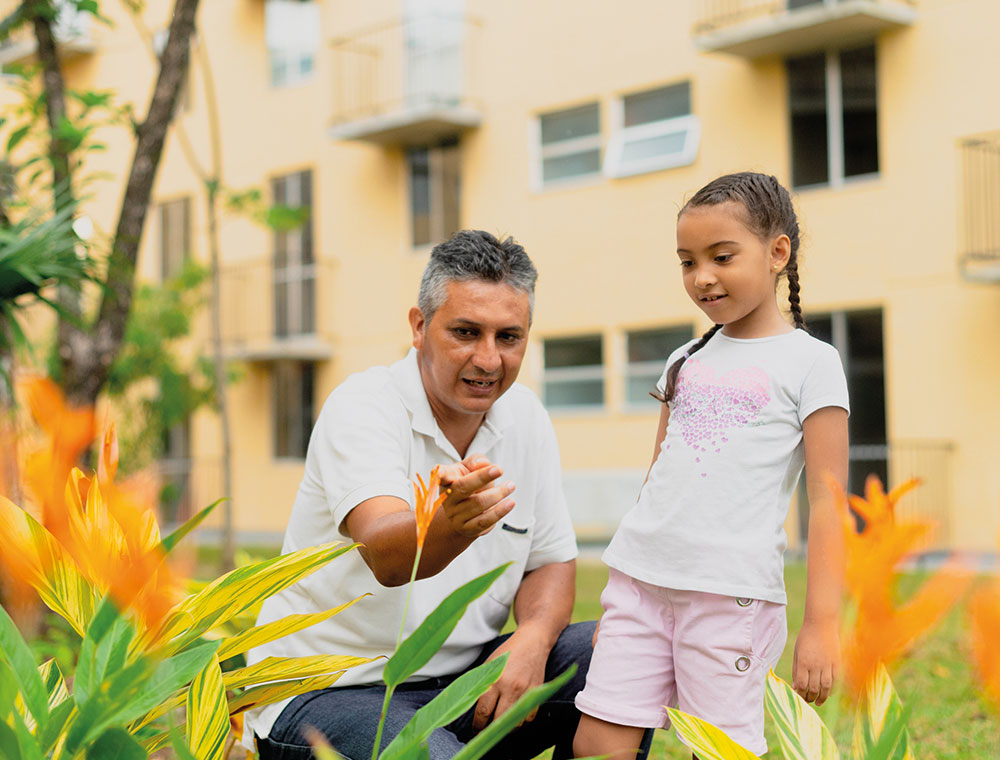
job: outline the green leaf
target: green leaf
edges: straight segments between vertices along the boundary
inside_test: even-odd
[[[48,722],[42,732],[37,733],[41,747],[47,751],[56,744],[77,709],[75,702],[72,698],[68,698],[51,709]]]
[[[561,688],[577,672],[575,664],[551,681],[528,690],[506,711],[492,721],[455,755],[452,760],[477,760],[515,728],[535,709]]]
[[[256,647],[319,623],[348,608],[369,594],[365,594],[343,605],[319,613],[290,615],[273,622],[245,630],[235,636],[223,640],[218,652],[219,660],[225,660],[235,655],[244,653]]]
[[[21,756],[17,736],[12,728],[0,720],[0,757],[11,760],[20,760]]]
[[[146,760],[148,756],[145,750],[128,732],[121,728],[115,727],[107,730],[92,744],[86,750],[86,760],[108,760],[112,757],[116,760]]]
[[[839,760],[840,755],[832,736],[814,709],[795,692],[790,685],[776,676],[772,670],[768,673],[765,701],[766,707],[774,722],[780,745],[786,760]]]
[[[77,704],[81,705],[88,700],[94,687],[104,679],[104,669],[109,655],[106,640],[107,634],[121,617],[120,613],[109,597],[105,597],[100,604],[82,640],[79,658],[74,680],[74,697]]]
[[[140,695],[125,715],[125,722],[137,719],[165,701],[178,690],[190,682],[198,672],[202,671],[215,655],[219,642],[215,641],[198,645],[159,663]]]
[[[165,643],[164,652],[179,651],[198,639],[207,631],[225,622],[322,567],[338,556],[354,548],[357,544],[345,545],[335,542],[318,547],[312,547],[276,557],[234,570],[210,583],[205,589],[181,602],[174,610],[163,629],[154,638]]]
[[[496,579],[509,567],[509,562],[470,581],[452,593],[404,640],[385,666],[382,678],[391,689],[405,681],[436,654],[464,614],[470,603],[483,594]]]
[[[26,707],[34,718],[37,725],[43,728],[48,717],[47,694],[43,681],[29,647],[22,637],[5,609],[0,605],[0,656],[8,664]]]
[[[0,723],[3,723],[8,716],[15,710],[15,703],[18,693],[18,687],[13,672],[7,664],[5,660],[0,659]]]
[[[908,715],[895,691],[885,666],[880,663],[877,670],[867,685],[855,722],[852,745],[853,757],[868,760],[908,760],[912,757],[906,727]]]
[[[225,745],[230,729],[225,690],[218,658],[214,656],[194,680],[188,690],[187,703],[187,742],[193,754],[201,760],[225,760]]]
[[[678,735],[697,757],[703,760],[759,760],[759,757],[728,737],[725,732],[708,722],[674,708],[666,707],[671,724]]]
[[[204,508],[185,522],[162,540],[161,547],[162,551],[167,554],[185,537],[206,519],[217,506],[225,500],[225,498],[221,498]]]
[[[379,755],[379,760],[396,760],[403,757],[428,739],[433,731],[454,721],[474,705],[477,701],[501,675],[508,657],[506,653],[500,657],[491,660],[464,674],[450,684],[430,702],[418,710],[400,732]]]
[[[27,726],[24,720],[19,713],[16,712],[12,715],[13,727],[18,745],[20,757],[24,760],[43,760],[42,751],[33,735]]]
[[[6,151],[9,153],[14,150],[19,143],[27,136],[31,128],[31,124],[29,123],[18,128],[12,131],[8,139]]]

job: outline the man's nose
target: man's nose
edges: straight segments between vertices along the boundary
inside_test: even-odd
[[[476,348],[473,358],[473,364],[479,370],[485,373],[493,373],[500,369],[502,363],[500,354],[494,337],[490,335],[483,335],[476,344]]]

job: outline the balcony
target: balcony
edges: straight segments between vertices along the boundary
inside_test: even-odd
[[[959,145],[961,171],[960,234],[958,265],[962,275],[966,280],[975,282],[1000,283],[1000,132],[963,139]]]
[[[270,258],[226,267],[220,272],[221,329],[224,352],[227,358],[252,362],[270,362],[282,360],[321,361],[330,359],[333,353],[329,336],[323,333],[319,325],[317,305],[330,302],[330,267],[324,264],[312,263],[275,267]]]
[[[91,33],[93,17],[90,13],[79,11],[67,4],[62,3],[52,31],[63,60],[68,60],[80,55],[96,52],[97,46]],[[23,24],[8,38],[0,43],[0,66],[26,62],[34,58],[37,48],[37,42],[31,24]],[[4,3],[4,10],[0,12],[4,17],[14,10],[14,4]]]
[[[694,42],[705,51],[726,53],[752,59],[768,56],[786,57],[833,47],[841,48],[871,41],[884,31],[912,25],[916,18],[915,0],[698,0],[696,19],[693,29]]]
[[[474,80],[473,55],[477,26],[463,16],[431,14],[396,21],[332,41],[334,73],[333,113],[328,133],[332,139],[361,140],[385,146],[427,145],[452,137],[481,123],[481,113],[470,97],[470,83]]]

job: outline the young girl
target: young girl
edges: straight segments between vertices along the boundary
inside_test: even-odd
[[[611,571],[601,600],[604,610],[586,685],[575,701],[583,714],[573,746],[578,757],[612,753],[615,760],[633,757],[647,728],[667,725],[666,704],[710,721],[754,753],[764,753],[763,698],[766,674],[780,657],[786,638],[783,553],[787,543],[783,526],[795,484],[805,462],[810,506],[807,591],[804,621],[795,647],[792,684],[805,699],[821,704],[830,692],[838,662],[838,611],[841,593],[841,528],[823,476],[846,482],[848,397],[843,369],[836,350],[806,333],[800,306],[797,261],[800,232],[789,194],[773,177],[749,172],[720,177],[697,192],[678,213],[676,249],[687,294],[715,324],[706,334],[671,354],[658,386],[663,400],[652,464],[636,505],[626,516],[603,557]],[[777,304],[776,285],[782,274],[787,278],[792,327]]]

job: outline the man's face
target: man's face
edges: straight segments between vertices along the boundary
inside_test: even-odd
[[[476,415],[476,425],[488,409],[515,382],[526,348],[530,317],[529,295],[508,285],[481,280],[449,282],[446,298],[428,322],[419,308],[412,308],[409,316],[423,384],[432,409],[443,431],[449,424],[469,421],[466,415]]]

